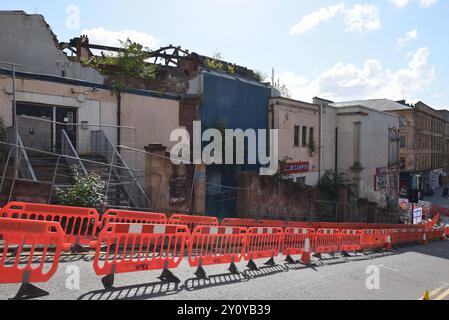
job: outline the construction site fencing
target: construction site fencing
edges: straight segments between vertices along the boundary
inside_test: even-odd
[[[11,219],[0,218],[0,237],[2,244],[0,260],[0,284],[11,283],[20,283],[22,284],[15,298],[19,299],[24,298],[34,298],[48,295],[49,293],[32,285],[32,283],[42,283],[50,280],[57,270],[61,254],[65,234],[58,223],[54,222]]]
[[[179,265],[183,258],[187,239],[190,237],[190,230],[185,226],[164,225],[122,224],[116,224],[112,223],[107,225],[100,234],[94,260],[94,269],[97,275],[106,275],[102,280],[105,287],[112,287],[114,280],[114,274],[153,270],[164,270],[160,280],[167,280],[171,275],[169,269],[175,268]]]
[[[0,210],[0,217],[5,218],[25,220],[50,221],[58,223],[64,232],[64,243],[71,245],[89,245],[91,246],[95,244],[95,237],[96,227],[99,221],[99,213],[94,209],[62,206],[41,204],[18,202],[10,202]]]
[[[219,226],[216,220],[209,217],[181,216],[173,216],[171,221],[167,222],[165,215],[161,214],[115,210],[108,211],[100,222],[95,210],[91,209],[21,203],[11,203],[0,210],[0,247],[2,254],[0,262],[0,283],[23,283],[16,298],[44,295],[49,294],[31,285],[34,282],[46,282],[52,277],[58,266],[62,250],[67,250],[67,243],[89,245],[95,249],[93,268],[98,276],[103,276],[102,283],[107,288],[113,287],[115,274],[154,270],[163,270],[160,279],[165,282],[180,282],[171,270],[176,269],[186,256],[190,267],[197,267],[196,276],[201,279],[208,279],[203,266],[211,265],[230,264],[229,271],[233,274],[239,274],[236,263],[247,260],[249,270],[259,270],[254,260],[265,258],[269,259],[264,265],[275,266],[274,258],[283,253],[288,263],[297,263],[291,256],[300,255],[302,264],[309,264],[312,251],[319,256],[324,253],[331,254],[338,252],[362,251],[383,248],[390,251],[393,246],[415,243],[427,244],[428,242],[447,239],[448,227],[439,227],[435,225],[430,231],[425,224],[413,227],[374,229],[303,228],[304,222],[295,227],[269,227],[260,225],[274,225],[276,221],[264,221],[256,227]],[[224,223],[251,224],[255,221],[232,221],[228,220]],[[103,226],[97,236],[92,226]],[[77,231],[66,226],[70,222],[77,227]],[[328,222],[313,226],[332,226]]]

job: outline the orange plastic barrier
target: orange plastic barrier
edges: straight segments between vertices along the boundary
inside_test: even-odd
[[[258,228],[251,228],[248,230],[248,234],[246,247],[244,255],[245,260],[251,263],[253,259],[268,258],[273,258],[279,255],[283,242],[283,229],[275,227],[260,227]],[[273,262],[268,264],[273,265]]]
[[[61,226],[65,234],[64,242],[74,245],[93,245],[95,238],[95,230],[98,224],[99,218],[98,212],[94,209],[73,207],[50,205],[16,202],[11,202],[2,209],[0,216],[7,218],[13,218],[23,220],[33,220],[58,222]]]
[[[108,223],[125,223],[132,224],[130,223],[137,224],[167,224],[167,218],[165,214],[158,213],[142,212],[119,210],[110,209],[103,214],[101,222],[101,227],[103,227]]]
[[[302,222],[290,221],[288,222],[287,223],[286,228],[304,228],[315,229],[312,224],[313,223],[307,222]]]
[[[182,215],[176,214],[171,216],[168,222],[168,224],[175,225],[187,225],[192,232],[198,226],[219,226],[218,218],[214,217],[202,216],[198,216]]]
[[[440,220],[441,216],[440,213],[437,213],[433,219],[425,225],[427,230],[429,230],[433,228],[434,228],[434,226],[438,224]]]
[[[258,225],[259,227],[276,228],[285,228],[287,224],[285,221],[269,220],[260,220],[258,221]]]
[[[387,238],[389,236],[390,230],[384,229],[365,229],[367,230],[362,230],[361,249],[361,250],[372,249],[376,249],[385,247]]]
[[[327,222],[321,222],[319,228],[322,229],[343,229],[341,225],[337,223]]]
[[[391,237],[392,243],[393,245],[402,244],[412,243],[418,241],[420,241],[419,236],[419,232],[417,232],[415,228],[411,229],[412,228],[403,228],[399,229],[395,229],[391,230]]]
[[[346,251],[344,252],[353,251],[360,251],[362,248],[362,240],[363,232],[360,230],[342,230],[341,233],[340,241],[339,246],[341,252]]]
[[[315,247],[315,252],[319,254],[324,253],[333,253],[337,252],[339,248],[340,236],[340,229],[318,229],[316,236]]]
[[[3,251],[0,257],[0,283],[23,283],[15,299],[28,298],[34,298],[48,295],[48,293],[31,285],[30,283],[48,282],[57,270],[64,239],[64,234],[59,224],[54,222],[21,220],[0,218],[0,238],[4,239]],[[54,251],[50,254],[49,250]],[[10,250],[13,250],[10,255]]]
[[[254,219],[244,219],[228,218],[224,218],[221,224],[222,226],[239,227],[247,227],[245,228],[256,227],[257,225],[257,221]]]
[[[144,224],[109,224],[103,229],[98,238],[97,247],[94,259],[94,269],[97,275],[107,275],[102,280],[105,287],[109,288],[113,286],[114,278],[114,274],[153,270],[165,270],[160,278],[167,281],[174,282],[179,282],[179,279],[173,276],[169,270],[178,266],[183,258],[186,242],[190,234],[187,226]],[[105,253],[101,253],[104,246],[106,247]]]
[[[306,264],[310,262],[310,255],[311,251],[314,246],[314,241],[316,234],[315,229],[307,228],[299,228],[287,227],[284,233],[283,255],[287,257],[287,262],[294,263],[294,261],[290,256],[298,254],[302,255],[306,254],[308,257],[302,257],[301,261]]]
[[[220,227],[198,226],[192,234],[189,240],[188,260],[190,266],[199,267],[195,273],[199,279],[207,279],[207,276],[202,266],[206,265],[223,264],[227,263],[231,264],[229,270],[234,274],[240,274],[235,265],[243,259],[247,237],[247,229],[240,227]]]
[[[439,214],[445,216],[449,216],[449,208],[446,208],[438,206],[432,205],[432,210],[431,210],[434,215]]]

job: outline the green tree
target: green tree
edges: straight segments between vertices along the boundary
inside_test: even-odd
[[[103,194],[106,185],[96,173],[90,173],[87,177],[80,175],[79,167],[72,167],[73,175],[73,181],[72,186],[67,189],[60,188],[56,188],[56,193],[57,203],[62,205],[78,207],[95,208],[100,210],[105,208],[107,204],[107,196]]]
[[[341,188],[348,187],[351,185],[350,183],[343,174],[339,174],[332,170],[327,170],[320,180],[319,192],[319,196],[320,200],[333,201],[337,202],[339,197],[339,191]]]
[[[267,76],[266,74],[259,70],[255,70],[254,73],[255,80],[260,82],[264,82],[266,80]]]
[[[88,65],[98,70],[101,74],[113,76],[122,76],[130,78],[137,81],[144,81],[153,80],[156,78],[157,70],[157,66],[146,61],[149,58],[148,53],[141,44],[131,41],[129,38],[125,41],[120,41],[121,45],[121,50],[115,54],[102,54],[102,56],[96,57],[89,61],[85,60],[81,61],[84,65]],[[111,83],[113,88],[119,91],[126,88],[126,83],[122,80],[115,80]]]
[[[279,81],[275,86],[275,87],[279,92],[281,97],[285,98],[289,98],[289,100],[292,96],[291,93],[289,89],[285,84],[281,84]]]

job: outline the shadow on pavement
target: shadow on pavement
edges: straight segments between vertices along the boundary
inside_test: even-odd
[[[297,263],[285,263],[284,265],[289,271],[292,270],[302,270],[311,269],[317,272],[318,272],[318,270],[317,268],[321,266],[323,266],[316,262],[314,262],[310,263],[312,264],[306,265],[299,262]]]
[[[152,283],[137,285],[133,285],[121,287],[117,287],[112,289],[106,289],[94,291],[85,294],[79,297],[77,300],[141,300],[150,299],[158,297],[162,297],[176,294],[182,291],[183,289],[181,285],[177,283],[168,283],[156,282]]]
[[[260,267],[259,270],[250,270],[248,269],[243,272],[244,275],[252,279],[273,275],[279,273],[286,272],[290,271],[284,266],[280,265],[276,265],[274,266]]]
[[[449,239],[444,241],[439,241],[431,242],[427,245],[416,245],[400,248],[398,254],[402,254],[410,252],[420,253],[421,254],[439,258],[444,259],[449,259]]]
[[[213,275],[209,276],[209,279],[205,280],[196,278],[186,280],[184,286],[186,291],[192,291],[199,290],[212,287],[228,285],[237,283],[246,282],[251,280],[242,273],[238,275],[227,273],[229,274],[225,274]]]

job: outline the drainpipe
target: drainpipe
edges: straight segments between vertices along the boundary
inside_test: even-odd
[[[319,104],[319,142],[318,149],[319,147],[318,160],[318,170],[319,176],[318,183],[319,185],[321,180],[322,156],[322,135],[323,137],[322,130],[323,127],[322,122],[322,106],[323,105]]]
[[[338,127],[336,127],[335,132],[336,132],[335,137],[335,172],[338,173],[338,142],[339,134]]]

